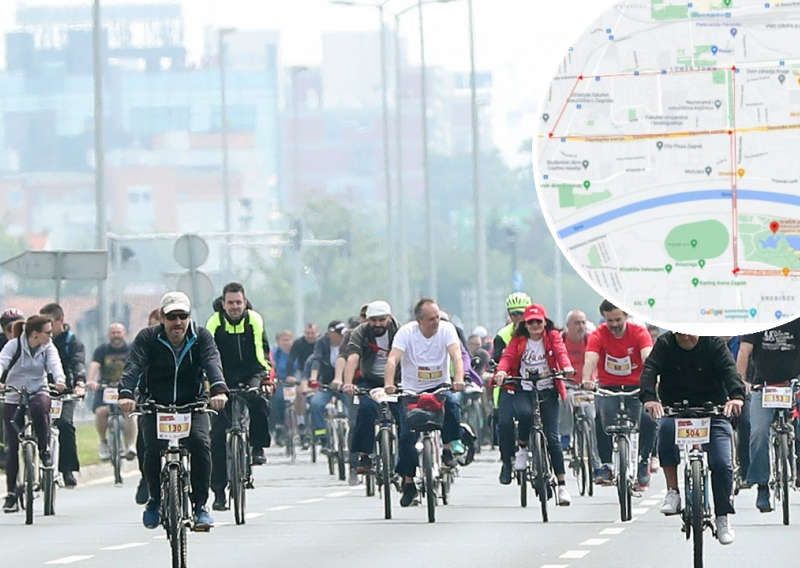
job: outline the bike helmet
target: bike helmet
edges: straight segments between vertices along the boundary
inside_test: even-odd
[[[506,308],[508,311],[517,310],[524,310],[528,306],[532,304],[532,300],[528,294],[523,292],[513,292],[506,298],[505,303]]]
[[[24,316],[21,311],[14,308],[10,308],[0,313],[0,328],[5,328],[9,324],[16,321],[24,320]]]

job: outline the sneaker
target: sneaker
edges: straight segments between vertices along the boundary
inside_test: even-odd
[[[455,440],[450,443],[452,453],[455,455],[460,455],[466,453],[466,449],[463,443],[459,440]]]
[[[42,467],[53,467],[53,460],[51,454],[49,450],[44,451],[40,452],[40,457]]]
[[[147,502],[143,515],[143,523],[146,528],[150,529],[154,529],[158,527],[161,519],[160,514],[160,503],[154,499],[150,498]]]
[[[452,450],[444,449],[441,456],[442,462],[443,465],[449,468],[455,468],[459,465],[453,454]]]
[[[557,488],[557,505],[562,506],[569,506],[571,503],[571,497],[565,485],[559,485]]]
[[[770,497],[770,493],[768,485],[758,484],[758,492],[757,496],[756,505],[760,512],[765,513],[771,512],[773,510]]]
[[[640,463],[638,468],[637,477],[637,485],[634,491],[643,491],[649,486],[651,479],[649,464],[649,460]]]
[[[105,461],[110,460],[110,453],[107,440],[102,440],[100,444],[99,451],[99,459]]]
[[[349,471],[348,482],[349,486],[356,486],[360,483],[357,471],[356,469],[350,469]]]
[[[403,487],[402,496],[400,502],[401,507],[407,507],[413,504],[417,496],[417,489],[415,483],[404,483]]]
[[[522,471],[527,469],[528,463],[528,452],[527,447],[520,447],[517,451],[515,457],[514,466],[514,470],[518,471]]]
[[[64,487],[68,489],[74,489],[77,485],[77,481],[73,473],[74,472],[64,472],[63,475]]]
[[[595,478],[595,484],[599,486],[608,486],[613,485],[613,474],[610,467],[608,465],[604,465],[596,471]]]
[[[715,520],[718,541],[725,546],[732,543],[735,541],[735,533],[732,527],[729,516],[725,515],[726,516],[717,516]]]
[[[214,491],[215,497],[212,505],[212,509],[216,511],[226,511],[229,509],[224,489],[218,491]]]
[[[659,471],[660,467],[660,459],[656,456],[652,456],[650,459],[650,472],[652,473],[656,473]]]
[[[149,491],[145,479],[141,477],[137,487],[135,498],[136,503],[140,505],[146,504],[148,500],[149,496]]]
[[[251,464],[254,466],[259,466],[264,465],[268,462],[264,453],[263,448],[253,447],[252,450]]]
[[[670,489],[666,495],[660,509],[660,513],[661,513],[667,516],[679,514],[681,510],[681,498],[679,492],[674,489]]]
[[[504,485],[509,485],[512,481],[512,468],[511,463],[503,462],[499,478],[500,483]]]
[[[136,458],[137,453],[136,450],[136,446],[132,443],[127,449],[125,456],[124,456],[126,460],[131,461]]]
[[[365,454],[361,454],[359,457],[356,473],[360,475],[365,475],[371,470],[372,466],[372,461],[369,455]]]
[[[4,513],[14,513],[19,511],[19,507],[17,497],[15,494],[9,493],[6,497],[4,501],[3,509]]]
[[[201,531],[208,530],[214,526],[214,519],[210,515],[207,508],[204,506],[196,506],[194,512],[194,529]]]

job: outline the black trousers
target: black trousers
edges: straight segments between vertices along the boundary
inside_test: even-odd
[[[190,497],[195,506],[205,505],[208,499],[211,468],[210,433],[210,422],[208,414],[200,413],[193,413],[190,435],[180,441],[181,446],[186,447],[190,454],[190,474],[191,490]],[[145,474],[150,497],[160,501],[160,473],[161,469],[160,454],[161,450],[167,447],[167,441],[157,439],[155,414],[147,414],[142,417],[142,428],[145,445]]]
[[[74,426],[75,401],[65,401],[62,406],[61,417],[53,422],[59,430],[59,472],[64,473],[80,471],[80,467],[77,449],[76,434],[76,430]]]

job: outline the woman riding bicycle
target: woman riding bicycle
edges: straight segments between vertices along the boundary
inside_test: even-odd
[[[55,388],[60,392],[65,389],[66,379],[57,350],[52,341],[52,326],[49,319],[37,315],[29,317],[26,322],[18,321],[13,325],[13,339],[8,342],[0,353],[0,390],[4,389],[6,384],[17,389],[25,388],[31,394],[29,406],[43,466],[52,466],[52,458],[48,449],[50,424],[50,398],[46,391],[40,392],[47,387],[47,373],[51,374],[55,382]],[[7,441],[6,472],[7,495],[3,507],[4,512],[9,513],[19,511],[15,489],[19,468],[18,450],[19,440],[12,425],[14,421],[19,429],[23,427],[24,415],[17,412],[20,397],[18,393],[10,390],[6,393],[3,417]]]
[[[533,423],[534,388],[538,391],[541,416],[550,456],[558,481],[558,505],[570,505],[571,499],[565,485],[565,469],[559,434],[559,396],[566,400],[566,389],[561,381],[546,379],[533,383],[525,381],[503,382],[509,375],[526,377],[529,371],[537,371],[541,375],[550,374],[552,370],[562,369],[568,377],[574,373],[565,347],[559,331],[547,317],[544,307],[538,304],[532,304],[525,309],[523,319],[501,357],[494,380],[497,385],[502,385],[499,408],[499,430],[502,465],[499,482],[506,485],[511,483],[512,473],[511,461],[515,446],[514,438],[514,417],[518,421],[515,462],[512,469],[519,471],[527,469],[529,439]]]

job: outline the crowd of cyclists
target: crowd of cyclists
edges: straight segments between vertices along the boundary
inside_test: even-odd
[[[571,452],[573,406],[580,405],[593,426],[589,456],[596,485],[614,484],[612,440],[608,432],[620,402],[611,396],[577,397],[581,392],[639,392],[623,400],[638,429],[637,492],[646,491],[656,470],[663,469],[668,491],[659,511],[668,516],[681,513],[674,420],[664,413],[672,404],[717,405],[725,411],[713,420],[707,450],[717,537],[723,545],[734,542],[732,487],[757,487],[756,506],[764,514],[773,510],[771,495],[770,430],[775,409],[761,403],[765,387],[793,387],[800,372],[800,322],[790,322],[760,333],[735,337],[701,337],[635,324],[624,311],[605,299],[599,306],[600,325],[595,326],[579,309],[568,313],[563,329],[527,293],[515,292],[506,297],[507,324],[493,335],[479,325],[468,335],[431,299],[420,299],[409,323],[398,322],[386,300],[363,303],[357,317],[329,322],[322,333],[310,322],[297,340],[289,330],[277,332],[270,347],[265,319],[250,304],[241,283],[227,283],[204,326],[192,318],[192,303],[183,292],[168,292],[131,343],[121,323],[109,326],[108,341],[94,350],[87,373],[84,346],[70,329],[61,305],[48,304],[30,318],[11,308],[0,315],[0,395],[3,401],[2,460],[7,486],[3,512],[19,511],[18,460],[19,388],[31,393],[30,411],[42,464],[50,464],[50,393],[72,393],[81,398],[90,390],[102,461],[109,459],[109,406],[117,403],[124,416],[124,458],[137,459],[141,474],[135,502],[145,505],[142,524],[149,529],[161,525],[161,453],[167,443],[158,437],[155,414],[131,415],[146,402],[177,406],[204,402],[215,414],[195,413],[183,444],[189,450],[193,523],[196,530],[208,529],[215,523],[206,505],[213,491],[213,511],[229,509],[226,433],[231,426],[231,391],[242,390],[249,416],[249,457],[252,467],[266,464],[265,447],[295,444],[328,454],[333,446],[326,409],[334,397],[341,397],[349,413],[349,483],[355,484],[372,469],[380,404],[365,393],[438,393],[442,413],[440,459],[445,468],[468,465],[483,440],[500,450],[499,483],[507,485],[528,465],[534,408],[538,409],[556,482],[555,503],[566,507],[573,501],[565,483]],[[395,470],[402,507],[417,503],[418,432],[410,428],[402,404],[391,404],[398,440]],[[57,421],[59,441],[58,469],[64,488],[76,487],[79,465],[74,423],[75,402],[65,402]],[[462,420],[462,403],[468,386],[478,393],[482,416],[474,425]]]

